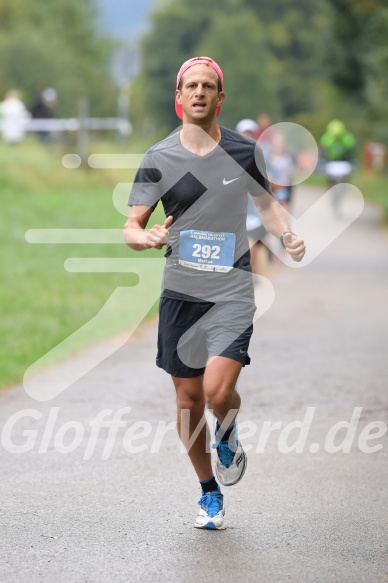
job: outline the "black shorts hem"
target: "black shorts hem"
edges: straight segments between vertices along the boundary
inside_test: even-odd
[[[157,358],[156,363],[156,365],[167,373],[171,375],[172,376],[180,378],[193,378],[199,376],[203,376],[205,371],[205,367],[202,369],[189,369],[185,371],[174,369],[170,369],[170,367],[162,365]]]

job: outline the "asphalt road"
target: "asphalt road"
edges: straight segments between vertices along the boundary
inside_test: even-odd
[[[118,336],[50,369],[51,379],[63,377],[79,361],[113,343],[119,350],[55,398],[44,403],[27,395],[22,385],[7,390],[0,398],[0,421],[3,428],[1,449],[0,583],[159,582],[351,583],[388,581],[387,501],[388,436],[381,422],[387,422],[388,268],[388,233],[377,226],[378,212],[368,205],[360,217],[308,266],[295,270],[276,262],[269,275],[276,294],[271,308],[257,320],[250,350],[252,365],[244,370],[238,383],[243,402],[239,420],[243,440],[248,450],[248,468],[244,479],[233,488],[225,489],[227,530],[218,533],[193,529],[199,494],[198,483],[174,431],[174,396],[169,376],[154,366],[156,322],[146,324],[122,347]],[[296,205],[299,213],[318,199],[318,190],[299,190]],[[115,428],[99,427],[99,416],[109,422],[116,416]],[[331,221],[329,208],[323,211],[322,221]],[[340,425],[354,417],[350,429]]]

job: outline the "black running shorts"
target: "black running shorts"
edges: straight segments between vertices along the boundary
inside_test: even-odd
[[[177,299],[162,297],[159,307],[158,349],[156,362],[157,366],[174,376],[186,378],[202,375],[209,357],[218,355],[230,358],[239,362],[244,366],[250,363],[248,348],[253,329],[253,318],[256,307],[253,303],[241,302],[223,302],[215,304],[208,302],[194,302]]]

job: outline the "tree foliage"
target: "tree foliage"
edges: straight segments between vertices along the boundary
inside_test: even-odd
[[[95,114],[112,113],[114,90],[109,75],[109,60],[113,44],[102,38],[98,31],[97,10],[93,0],[2,0],[0,7],[0,89],[2,93],[11,88],[16,88],[22,91],[25,101],[30,101],[36,93],[48,86],[54,87],[59,95],[57,113],[63,115],[76,115],[79,96],[86,96],[90,98],[92,110]]]
[[[374,41],[370,51],[365,59],[366,69],[365,99],[369,106],[370,112],[369,118],[375,129],[374,131],[376,139],[383,140],[388,146],[388,116],[387,112],[388,78],[388,47],[387,43],[388,33],[388,7],[380,6],[374,15],[372,28],[373,32],[372,36]]]
[[[332,24],[328,34],[326,61],[329,66],[330,76],[335,84],[347,97],[353,100],[364,101],[365,79],[365,56],[369,49],[368,43],[369,29],[371,25],[371,13],[361,1],[358,5],[353,4],[347,0],[328,0],[332,14],[331,20]]]
[[[387,47],[388,29],[388,3],[377,0],[327,0],[330,10],[330,28],[327,34],[327,44],[326,61],[330,78],[350,107],[350,111],[356,115],[355,124],[363,127],[363,132],[367,138],[379,139],[388,142],[386,94],[388,89],[388,51]]]
[[[220,15],[213,23],[208,35],[201,42],[197,48],[198,53],[212,56],[222,67],[225,78],[225,87],[226,99],[223,106],[220,119],[223,124],[233,128],[240,119],[248,117],[255,119],[259,111],[266,111],[276,118],[280,113],[280,107],[275,88],[275,72],[272,68],[265,37],[264,28],[253,13],[249,11],[236,12],[233,17],[233,29],[230,28],[230,15]]]
[[[226,0],[215,3],[204,0],[163,0],[157,4],[151,18],[151,27],[141,43],[142,72],[133,84],[133,110],[139,120],[146,119],[162,132],[175,128],[179,122],[174,113],[175,76],[182,62],[191,56],[207,54],[219,62],[225,73],[225,88],[227,96],[220,118],[221,123],[233,127],[238,119],[255,116],[260,112],[269,112],[276,122],[287,119],[302,123],[318,137],[331,117],[341,117],[357,133],[367,139],[387,139],[385,127],[381,122],[387,118],[386,100],[388,79],[388,13],[387,0],[322,0],[316,3],[309,0]]]
[[[321,63],[320,55],[323,49],[321,38],[323,32],[327,26],[327,12],[325,8],[325,0],[321,2],[311,2],[311,0],[272,0],[268,2],[261,0],[243,0],[244,5],[253,10],[265,29],[267,46],[273,68],[276,73],[276,84],[277,94],[281,102],[283,116],[289,118],[301,112],[311,112],[314,106],[314,94],[317,78],[320,74]]]

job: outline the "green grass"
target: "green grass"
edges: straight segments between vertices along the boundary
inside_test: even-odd
[[[362,173],[358,172],[355,176],[353,183],[357,186],[362,193],[365,199],[378,205],[384,210],[384,222],[386,226],[388,223],[388,177],[383,174],[372,174]]]
[[[1,264],[2,281],[0,291],[2,349],[0,354],[0,387],[20,380],[27,368],[95,316],[118,286],[128,287],[136,284],[138,278],[128,273],[69,273],[64,268],[64,261],[69,257],[141,258],[162,257],[162,252],[149,251],[138,254],[123,244],[68,244],[64,245],[28,244],[25,239],[26,230],[40,228],[79,228],[121,229],[126,218],[116,210],[112,202],[112,194],[117,182],[131,182],[134,170],[100,170],[84,168],[69,170],[62,167],[61,159],[65,151],[59,146],[44,147],[30,138],[19,146],[0,145],[0,188],[2,203],[0,218]],[[155,287],[160,288],[160,275],[151,265],[147,278],[153,294],[147,294],[143,287],[135,302],[112,314],[94,330],[77,339],[62,351],[60,357],[130,326],[137,321],[139,311],[150,307],[149,316],[156,312],[156,305],[151,298],[155,296]],[[109,151],[107,144],[96,144],[93,152]],[[163,219],[158,211],[154,221]],[[118,151],[118,147],[110,146],[112,152]],[[138,153],[134,145],[131,152]]]

